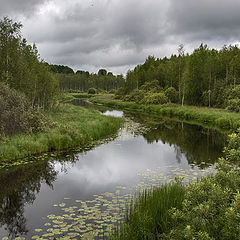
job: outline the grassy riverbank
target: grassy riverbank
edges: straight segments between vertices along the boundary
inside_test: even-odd
[[[122,240],[145,239],[154,240],[158,239],[169,240],[185,240],[189,239],[210,240],[215,240],[219,239],[226,240],[231,239],[238,240],[240,235],[240,227],[239,229],[240,215],[239,211],[240,205],[240,169],[239,165],[240,155],[240,132],[231,135],[228,146],[225,150],[225,158],[220,159],[218,164],[216,173],[198,180],[197,182],[192,182],[187,187],[178,182],[171,184],[159,186],[158,188],[147,190],[138,195],[127,208],[125,219],[117,230],[112,233],[111,240]]]
[[[26,134],[2,138],[0,144],[0,166],[12,161],[33,155],[38,155],[45,152],[56,151],[67,149],[73,147],[86,145],[88,143],[114,133],[119,129],[122,119],[108,116],[101,115],[98,111],[86,109],[78,106],[74,106],[70,104],[63,104],[53,111],[46,113],[46,116],[49,120],[50,126],[45,127],[44,131],[32,134]]]
[[[92,102],[101,104],[120,109],[123,109],[136,112],[143,112],[157,115],[165,117],[178,119],[184,121],[197,123],[210,126],[214,128],[225,129],[230,129],[237,130],[240,126],[240,114],[231,112],[221,109],[209,108],[205,107],[185,106],[176,105],[172,104],[156,105],[141,105],[134,102],[124,102],[119,100],[115,100],[102,98],[92,98],[91,100]]]

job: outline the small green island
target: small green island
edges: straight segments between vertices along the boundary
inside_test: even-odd
[[[240,240],[240,62],[240,48],[235,43],[218,48],[211,48],[203,43],[189,53],[182,44],[169,56],[148,56],[144,62],[137,64],[129,70],[118,74],[101,67],[95,72],[76,68],[74,64],[53,64],[41,58],[36,44],[29,44],[21,31],[25,29],[20,22],[4,16],[0,21],[0,239],[63,239],[162,240]],[[40,42],[40,49],[44,49],[44,41]],[[132,45],[127,41],[128,48]]]

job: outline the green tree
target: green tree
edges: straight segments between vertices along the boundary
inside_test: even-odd
[[[46,108],[51,107],[55,96],[57,94],[58,86],[57,82],[54,77],[50,73],[48,68],[44,62],[40,60],[39,54],[35,45],[28,45],[26,40],[22,38],[21,33],[21,23],[14,22],[6,17],[0,21],[0,81],[7,83],[10,87],[20,91],[24,93],[29,99],[33,107],[37,107]]]
[[[99,75],[106,76],[107,74],[107,70],[103,69],[99,69],[98,74]]]

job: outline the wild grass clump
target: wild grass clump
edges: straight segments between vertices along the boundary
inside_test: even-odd
[[[23,158],[32,155],[37,155],[44,152],[64,150],[72,147],[81,146],[93,141],[114,133],[121,127],[122,119],[109,116],[105,116],[94,110],[91,110],[69,104],[61,105],[56,110],[46,113],[51,125],[47,127],[43,131],[36,133],[18,135],[2,138],[0,142],[0,165],[11,160]]]
[[[147,189],[137,195],[135,200],[133,199],[131,203],[127,207],[125,220],[120,226],[112,235],[110,239],[126,240],[139,239],[157,239],[161,234],[169,229],[171,225],[171,217],[169,213],[169,209],[174,208],[182,209],[182,202],[184,198],[185,190],[184,186],[179,182],[177,182],[173,184],[166,184],[154,189]]]

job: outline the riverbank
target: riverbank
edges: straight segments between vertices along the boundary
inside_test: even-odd
[[[43,131],[36,133],[26,135],[26,134],[8,137],[3,138],[0,142],[0,167],[10,163],[11,162],[17,164],[17,160],[34,155],[39,155],[43,153],[63,150],[74,147],[83,146],[89,143],[107,136],[116,132],[120,127],[123,119],[103,115],[97,111],[88,109],[82,107],[69,104],[60,104],[58,108],[53,111],[46,113],[46,116],[51,126],[47,126]]]
[[[107,99],[97,97],[99,98],[91,98],[90,101],[94,103],[102,104],[107,106],[130,111],[147,113],[178,120],[200,124],[204,126],[208,125],[209,127],[225,130],[237,130],[240,126],[240,114],[238,113],[231,112],[221,109],[210,108],[204,107],[186,106],[182,106],[173,104],[155,105],[141,105],[134,102],[124,102],[119,100]]]

